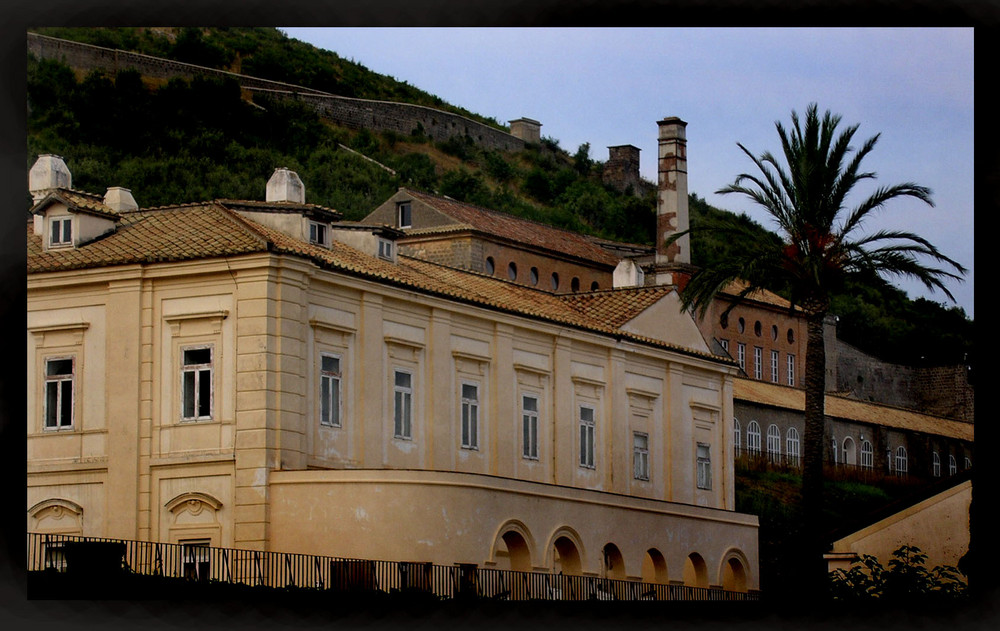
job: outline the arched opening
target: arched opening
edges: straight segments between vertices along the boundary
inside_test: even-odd
[[[843,454],[844,464],[849,465],[857,465],[857,459],[855,443],[851,437],[847,437],[844,441],[843,446]]]
[[[745,569],[741,561],[735,557],[731,557],[725,563],[723,567],[722,585],[724,589],[730,591],[743,592],[747,591],[747,578]]]
[[[604,572],[606,578],[619,579],[623,579],[626,577],[624,561],[622,554],[616,545],[612,543],[609,543],[604,546],[603,551]]]
[[[530,546],[521,533],[513,530],[508,530],[500,537],[495,556],[498,569],[506,569],[526,572],[532,569]]]
[[[582,564],[579,551],[575,543],[568,537],[564,535],[557,538],[553,543],[552,558],[553,558],[552,569],[553,573],[560,573],[568,575],[580,575],[582,568]]]
[[[704,559],[697,553],[691,553],[685,561],[683,576],[683,582],[685,586],[706,588],[709,587],[707,569]]]
[[[642,582],[653,583],[666,584],[668,580],[667,569],[664,556],[656,548],[650,548],[644,556],[642,567]]]

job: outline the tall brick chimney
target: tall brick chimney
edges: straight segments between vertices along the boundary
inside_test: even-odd
[[[687,230],[689,226],[688,192],[686,146],[686,122],[676,117],[668,117],[658,122],[658,179],[656,249],[654,270],[657,284],[683,284],[691,272],[690,237],[686,235],[668,247],[664,245],[665,239],[675,233]]]

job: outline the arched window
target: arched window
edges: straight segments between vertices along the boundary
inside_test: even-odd
[[[789,461],[793,466],[799,466],[800,446],[799,434],[796,428],[792,427],[788,429],[786,436],[786,454]]]
[[[933,451],[932,454],[932,475],[935,477],[941,477],[941,462],[940,457],[937,451]]]
[[[580,289],[580,281],[578,277],[573,277],[571,281],[571,291],[575,293],[579,291]]]
[[[539,273],[537,267],[533,267],[529,270],[529,274],[530,284],[533,286],[537,285],[539,278]]]
[[[487,257],[485,263],[485,273],[492,276],[495,272],[495,260],[491,257]]]
[[[759,454],[761,450],[761,434],[759,424],[755,421],[751,421],[748,426],[747,431],[747,451],[751,453]]]
[[[895,456],[895,469],[898,474],[906,474],[908,470],[908,459],[906,450],[904,446],[900,446],[896,449]]]
[[[780,450],[781,436],[779,428],[776,425],[772,424],[768,427],[767,434],[767,454],[770,461],[777,461],[780,456]]]
[[[738,419],[734,418],[733,432],[734,446],[735,452],[738,456],[741,451],[741,427]]]
[[[972,468],[971,458],[965,457],[964,460],[964,469],[967,470]]]
[[[834,464],[838,463],[838,445],[836,437],[831,437],[831,450],[832,461]]]
[[[843,460],[844,464],[853,466],[857,464],[854,440],[850,437],[846,437],[843,444]]]
[[[508,266],[508,278],[513,281],[517,279],[517,268],[516,263],[512,261]]]
[[[551,275],[550,283],[553,291],[558,290],[560,281],[558,273],[554,272]]]
[[[955,475],[957,472],[957,461],[954,455],[949,455],[949,475]]]
[[[862,440],[860,448],[860,466],[866,468],[873,468],[874,464],[872,444],[866,440]]]

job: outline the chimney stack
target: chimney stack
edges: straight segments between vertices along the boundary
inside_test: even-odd
[[[71,174],[62,157],[52,154],[41,154],[29,171],[29,191],[32,195],[34,203],[40,201],[49,190],[56,188],[72,188]]]
[[[511,135],[522,140],[526,143],[536,143],[540,142],[540,127],[543,125],[538,121],[524,117],[518,119],[509,121]]]
[[[138,210],[138,205],[130,190],[122,187],[109,187],[105,195],[104,200],[105,205],[117,212],[124,212]]]
[[[305,193],[304,184],[296,173],[284,167],[278,167],[273,173],[266,186],[266,202],[289,202],[301,204],[305,203]]]
[[[687,123],[676,117],[668,117],[658,122],[659,129],[658,146],[658,173],[656,267],[679,264],[690,265],[690,237],[686,236],[675,242],[669,248],[664,246],[664,240],[671,235],[689,229],[689,221],[687,169],[685,132]]]

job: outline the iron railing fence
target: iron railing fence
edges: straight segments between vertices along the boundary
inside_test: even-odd
[[[447,600],[466,597],[508,600],[738,601],[760,600],[758,591],[738,591],[587,576],[481,568],[474,564],[439,565],[426,562],[368,560],[304,554],[41,533],[28,533],[28,572],[52,571],[84,574],[100,568],[142,575],[277,588],[297,588],[351,592],[412,592],[425,593]]]

